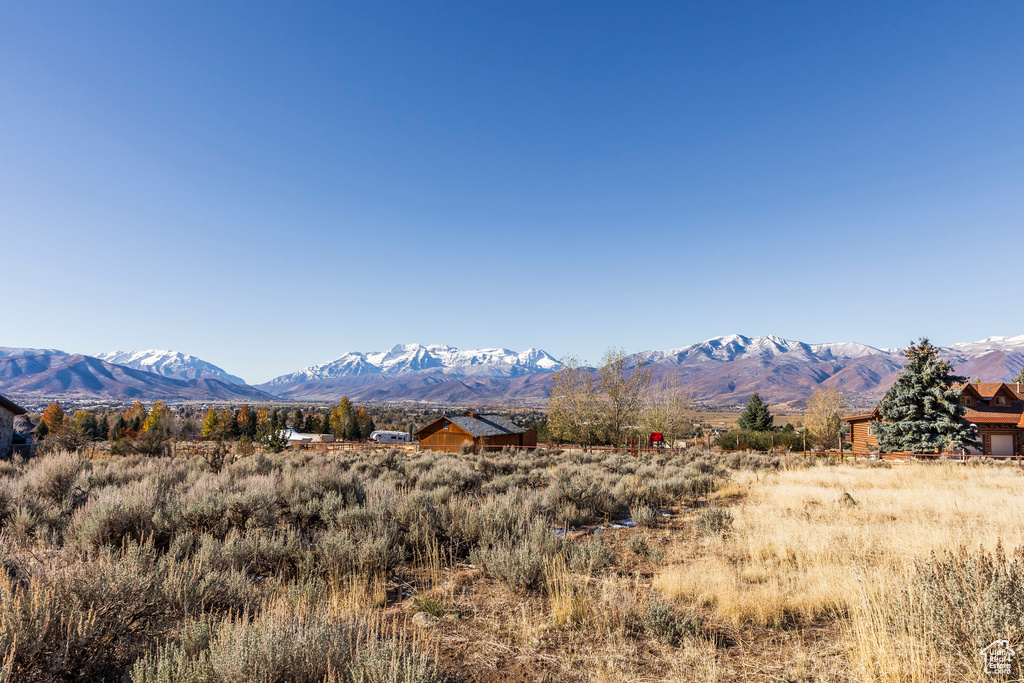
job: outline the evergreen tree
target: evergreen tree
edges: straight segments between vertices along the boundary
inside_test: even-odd
[[[375,424],[372,418],[367,414],[365,410],[360,409],[360,414],[357,419],[359,427],[359,439],[368,439],[370,435],[376,428]]]
[[[143,424],[143,418],[137,414],[132,417],[127,426],[127,431],[129,435],[134,437],[141,431]]]
[[[1024,385],[1024,368],[1023,366],[1020,372],[1012,381],[1019,384]]]
[[[96,436],[97,440],[107,440],[110,432],[110,426],[108,418],[106,415],[99,421]]]
[[[292,428],[297,432],[302,432],[304,428],[304,417],[301,408],[296,408],[292,420]]]
[[[123,439],[126,435],[127,425],[122,414],[118,414],[110,434],[110,438],[114,440]]]
[[[756,431],[772,431],[774,428],[774,419],[767,406],[762,400],[758,393],[754,392],[748,401],[745,409],[739,418],[739,428],[743,430]]]
[[[912,344],[903,352],[908,362],[879,405],[880,422],[873,423],[881,452],[909,452],[928,453],[940,450],[955,450],[980,446],[975,425],[964,418],[966,408],[959,403],[961,389],[957,386],[967,381],[965,377],[954,375],[952,366],[948,361],[940,360],[939,350],[923,337],[918,344]]]
[[[349,412],[344,426],[343,435],[343,439],[348,440],[358,440],[360,437],[360,431],[357,417],[355,413]]]

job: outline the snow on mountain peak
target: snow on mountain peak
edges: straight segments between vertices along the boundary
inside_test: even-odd
[[[371,374],[393,377],[422,372],[427,372],[460,376],[497,377],[511,377],[551,371],[560,367],[559,362],[542,350],[533,348],[520,353],[506,348],[460,349],[447,345],[398,344],[383,352],[349,352],[328,363],[311,366],[297,372],[275,378],[271,383],[319,380]]]
[[[192,355],[168,349],[151,349],[140,351],[112,351],[96,355],[100,360],[178,379],[193,379],[210,378],[236,385],[245,385],[244,380],[228,373],[219,367]]]

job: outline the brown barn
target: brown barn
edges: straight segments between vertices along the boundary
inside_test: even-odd
[[[495,450],[506,446],[521,448],[535,448],[537,443],[537,436],[534,430],[521,428],[502,416],[491,414],[481,414],[468,411],[462,415],[445,416],[419,430],[417,434],[421,448],[429,450],[458,453],[465,444],[480,450]]]
[[[1024,397],[1021,393],[1020,385],[1010,385],[1003,383],[977,383],[963,385],[960,402],[966,409],[965,418],[977,426],[983,445],[982,451],[968,451],[968,455],[1011,456],[1024,455]],[[878,419],[878,408],[871,413],[843,418],[850,424],[853,453],[865,453],[878,452],[878,443],[873,433],[873,425]]]

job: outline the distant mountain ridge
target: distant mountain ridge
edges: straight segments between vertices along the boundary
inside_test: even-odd
[[[650,364],[654,378],[683,386],[697,400],[723,404],[743,402],[755,391],[772,402],[799,402],[820,386],[838,388],[856,398],[867,401],[882,396],[905,363],[901,349],[878,348],[856,342],[808,343],[775,336],[747,336],[732,334],[665,351],[647,351],[629,356],[633,365],[641,359]],[[359,400],[452,402],[544,401],[550,391],[552,372],[561,366],[550,354],[534,348],[519,354],[505,349],[462,351],[451,346],[403,344],[384,352],[348,353],[329,363],[312,366],[257,386],[262,390],[292,400],[334,400],[343,395]],[[961,374],[991,380],[1013,378],[1024,364],[1024,335],[1016,337],[993,337],[977,342],[957,344],[942,351]]]
[[[230,384],[243,386],[247,383],[239,377],[229,374],[220,367],[189,354],[165,349],[151,349],[142,351],[115,351],[101,353],[94,357],[107,362],[178,379],[201,379],[206,378],[217,379]]]
[[[520,353],[504,348],[465,350],[445,345],[399,344],[384,352],[349,352],[328,363],[306,367],[302,370],[272,379],[263,386],[283,386],[301,382],[373,375],[389,378],[424,372],[477,377],[512,377],[554,371],[561,364],[543,350],[532,348]]]
[[[0,394],[57,396],[62,395],[116,398],[180,398],[184,400],[267,401],[277,399],[301,401],[335,400],[343,395],[361,401],[421,401],[447,403],[545,402],[550,391],[553,372],[562,365],[544,350],[533,348],[520,352],[502,348],[464,350],[446,345],[398,344],[385,352],[348,352],[330,362],[305,368],[253,387],[216,366],[191,355],[167,350],[104,353],[98,358],[68,354],[59,350],[0,347]],[[900,349],[878,348],[858,343],[808,343],[775,336],[747,336],[732,334],[673,349],[633,354],[632,363],[645,359],[657,381],[670,381],[689,391],[696,400],[719,404],[742,403],[755,391],[771,402],[800,402],[817,386],[836,387],[863,402],[878,399],[892,383],[905,362]],[[1024,335],[990,338],[941,349],[960,374],[986,381],[1010,381],[1024,366]]]
[[[272,401],[275,397],[248,386],[240,386],[212,378],[178,379],[155,373],[106,362],[98,358],[79,354],[27,354],[0,358],[0,393],[19,397],[49,397],[75,399],[158,400],[252,402]]]

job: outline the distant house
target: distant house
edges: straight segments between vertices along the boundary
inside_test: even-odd
[[[960,402],[966,409],[965,418],[977,426],[982,443],[982,450],[968,450],[967,454],[994,456],[1011,456],[1024,455],[1024,394],[1020,385],[1012,385],[1004,383],[976,383],[963,385],[961,389]],[[877,452],[878,444],[873,425],[879,418],[878,407],[870,413],[843,418],[851,427],[852,449],[854,453],[866,453]]]
[[[534,430],[520,427],[500,415],[490,414],[481,414],[468,411],[462,415],[445,416],[424,427],[417,432],[421,449],[457,453],[466,445],[481,450],[495,450],[506,446],[521,448],[536,448],[537,436]]]
[[[2,396],[0,396],[0,457],[9,457],[14,435],[14,421],[15,417],[26,413],[25,409],[19,406]]]

